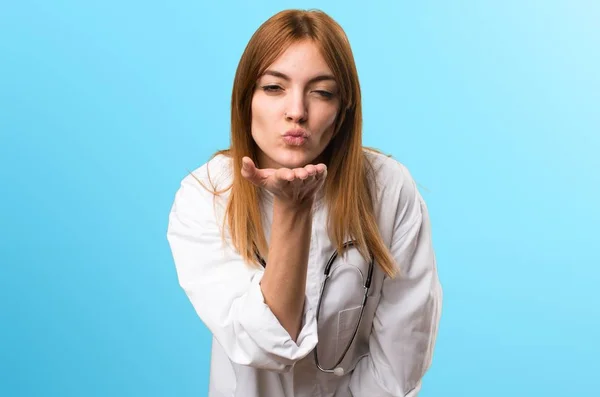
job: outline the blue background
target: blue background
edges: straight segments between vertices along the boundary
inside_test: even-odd
[[[235,68],[249,37],[264,20],[284,8],[320,8],[332,15],[348,33],[355,54],[364,95],[365,144],[381,148],[408,166],[420,185],[431,212],[439,271],[446,297],[433,366],[427,374],[421,396],[599,396],[600,246],[600,3],[593,1],[447,1],[354,3],[326,1],[225,2],[219,5],[196,1],[26,1],[3,2],[0,8],[0,179],[2,187],[0,258],[0,396],[205,396],[207,392],[210,336],[179,287],[166,237],[167,216],[180,179],[206,161],[213,152],[228,145],[229,101]]]

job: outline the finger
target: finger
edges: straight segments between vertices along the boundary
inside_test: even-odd
[[[264,169],[261,169],[257,167],[251,158],[244,156],[242,159],[242,176],[255,185],[259,187],[264,187],[268,180],[275,171],[276,170],[268,168]]]
[[[315,166],[316,170],[317,170],[316,175],[318,179],[322,179],[326,177],[327,173],[327,168],[325,164],[320,163]]]
[[[297,168],[293,170],[295,175],[295,178],[302,180],[306,180],[309,175],[309,174],[306,169],[302,168]]]
[[[268,168],[266,169],[257,169],[258,174],[262,179],[266,179],[273,175],[274,174],[276,170],[274,169]]]
[[[310,164],[304,167],[308,175],[306,179],[304,179],[304,184],[307,185],[312,185],[317,179],[317,170],[315,166]]]
[[[243,177],[253,182],[256,178],[257,174],[257,170],[253,161],[249,157],[245,156],[242,159],[242,168],[241,173]]]
[[[295,177],[295,173],[291,169],[285,168],[279,168],[275,173],[275,180],[279,183],[291,182]]]
[[[310,165],[306,165],[304,168],[307,172],[309,176],[313,176],[316,175],[317,171],[317,167],[316,169],[315,165],[309,164]]]

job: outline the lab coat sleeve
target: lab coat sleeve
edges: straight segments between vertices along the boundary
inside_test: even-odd
[[[422,378],[431,364],[441,314],[442,290],[437,274],[436,261],[432,245],[431,228],[427,208],[412,179],[408,177],[402,192],[403,199],[399,200],[392,240],[391,251],[401,270],[395,279],[385,278],[383,283],[380,301],[376,310],[369,342],[370,354],[359,361],[351,376],[350,389],[354,397],[416,397],[421,389]]]
[[[259,284],[264,271],[245,264],[238,253],[231,248],[229,237],[223,243],[220,226],[222,219],[218,219],[213,204],[213,194],[200,185],[192,176],[187,176],[176,193],[169,217],[167,236],[173,257],[179,282],[199,316],[232,361],[238,364],[280,372],[288,372],[297,361],[307,355],[317,344],[317,328],[314,313],[306,304],[301,327],[296,343],[282,326],[266,304]],[[207,179],[204,185],[211,186]]]

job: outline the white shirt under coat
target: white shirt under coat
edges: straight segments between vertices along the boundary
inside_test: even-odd
[[[332,366],[348,343],[358,318],[363,291],[358,273],[347,268],[349,262],[367,273],[368,263],[354,248],[338,259],[334,267],[341,266],[329,281],[318,324],[315,317],[325,266],[334,248],[326,232],[327,209],[321,199],[315,203],[307,274],[305,304],[301,331],[295,343],[265,303],[259,285],[265,269],[247,266],[229,244],[223,244],[220,231],[228,192],[216,198],[189,175],[183,179],[170,212],[167,235],[180,283],[198,315],[213,335],[209,397],[415,397],[420,390],[422,378],[431,364],[442,307],[442,290],[438,277],[427,208],[407,168],[397,161],[382,154],[367,152],[376,170],[376,190],[375,213],[381,235],[402,270],[395,279],[388,278],[376,264],[370,294],[358,334],[341,365],[345,374],[341,376],[320,372],[314,363],[313,350],[317,345],[321,366]],[[210,187],[207,171],[219,190],[231,183],[230,158],[219,155],[192,173]],[[264,231],[269,242],[273,197],[264,190],[261,200],[264,217]]]

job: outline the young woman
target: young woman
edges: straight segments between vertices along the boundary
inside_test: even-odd
[[[169,216],[168,237],[181,286],[213,336],[209,397],[417,396],[423,376],[431,363],[441,310],[442,292],[437,273],[427,208],[408,170],[398,161],[362,146],[361,96],[358,77],[350,45],[341,27],[324,12],[289,10],[274,15],[255,32],[240,60],[233,87],[231,122],[231,146],[183,179]]]

